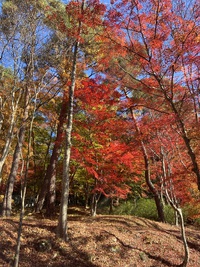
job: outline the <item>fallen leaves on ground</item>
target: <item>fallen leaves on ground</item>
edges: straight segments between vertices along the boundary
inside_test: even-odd
[[[150,267],[179,266],[183,260],[184,254],[183,244],[181,238],[179,227],[148,220],[143,218],[128,216],[99,215],[94,218],[82,214],[77,215],[75,211],[75,215],[70,214],[68,226],[69,240],[67,243],[56,237],[55,232],[57,221],[43,218],[35,215],[27,216],[24,221],[21,240],[20,263],[20,267],[104,267]],[[16,244],[18,221],[17,217],[13,217],[0,220],[0,267],[6,267],[11,266],[14,256]],[[188,243],[190,250],[190,261],[187,267],[196,267],[200,266],[200,231],[196,228],[186,228]]]

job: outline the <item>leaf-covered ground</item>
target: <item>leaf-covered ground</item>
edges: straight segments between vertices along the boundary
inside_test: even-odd
[[[180,233],[180,229],[177,227],[131,216],[111,216],[99,215],[95,218],[83,215],[77,215],[79,211],[75,209],[75,214],[69,215],[69,242],[66,243],[61,240],[57,239],[54,233],[57,221],[45,219],[40,216],[28,215],[24,221],[20,258],[20,267],[105,267],[151,267],[178,266],[182,261],[184,253]],[[8,219],[0,219],[0,266],[5,267],[10,266],[14,256],[18,224],[18,219],[13,217]],[[190,261],[188,267],[196,267],[200,266],[200,233],[199,229],[193,228],[187,228],[187,237],[190,250]]]

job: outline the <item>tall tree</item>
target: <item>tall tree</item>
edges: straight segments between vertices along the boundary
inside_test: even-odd
[[[197,1],[193,1],[189,3],[182,1],[161,1],[122,1],[116,1],[110,11],[109,16],[109,20],[121,30],[121,34],[126,35],[126,43],[120,44],[126,52],[127,57],[119,58],[116,62],[116,66],[128,76],[132,82],[126,83],[126,86],[133,91],[139,90],[149,96],[149,99],[155,99],[150,103],[152,109],[157,108],[162,112],[166,110],[176,118],[176,126],[183,139],[193,166],[192,170],[197,180],[198,187],[200,190],[200,173],[198,161],[199,157],[198,150],[198,145],[195,140],[199,133],[198,119],[199,115],[199,102],[198,98],[199,90],[198,73],[199,71],[197,66],[198,58],[197,48],[198,44],[197,32],[199,31]],[[140,71],[135,70],[131,71],[127,67],[124,60],[130,65],[137,65]],[[191,127],[194,129],[192,135],[189,130]],[[115,41],[112,36],[108,36]],[[190,117],[190,124],[188,119]]]
[[[14,135],[14,128],[16,124],[19,107],[19,103],[21,99],[22,95],[22,91],[20,89],[20,84],[19,80],[15,77],[14,78],[14,73],[11,72],[11,70],[1,67],[1,87],[0,91],[1,95],[0,97],[1,101],[1,122],[0,133],[2,141],[1,146],[0,169],[0,182],[1,184],[3,173],[3,167],[8,155],[10,148]]]
[[[13,70],[15,79],[19,81],[20,87],[18,91],[13,91],[17,96],[21,95],[20,102],[13,111],[14,115],[16,108],[19,113],[19,120],[13,125],[17,125],[18,129],[16,136],[16,145],[9,177],[7,183],[3,206],[3,215],[9,216],[11,212],[11,202],[14,184],[18,170],[21,156],[21,152],[26,134],[26,130],[29,120],[29,116],[31,113],[31,107],[35,101],[40,102],[36,98],[36,92],[43,89],[45,82],[46,71],[42,75],[38,75],[38,66],[37,61],[40,49],[44,41],[40,34],[40,30],[43,30],[42,24],[43,18],[40,11],[35,2],[26,1],[22,3],[21,1],[5,1],[2,8],[3,12],[2,17],[3,24],[5,27],[6,21],[9,28],[4,31],[4,35],[9,38],[9,42],[4,48],[2,55],[2,59],[3,63],[8,57]],[[15,89],[17,83],[15,81]]]
[[[3,206],[3,210],[2,212],[3,216],[9,216],[11,213],[11,202],[14,183],[16,175],[18,170],[19,162],[21,155],[21,148],[23,144],[24,137],[26,129],[26,124],[28,119],[28,115],[30,106],[29,104],[30,100],[30,83],[33,78],[34,65],[33,58],[36,42],[35,44],[36,18],[35,9],[31,15],[32,18],[30,26],[31,31],[31,35],[28,35],[28,32],[26,32],[26,36],[21,35],[22,39],[25,44],[22,50],[22,61],[24,64],[24,78],[25,84],[23,94],[23,101],[22,106],[23,112],[22,117],[22,121],[17,138],[17,143],[13,157],[13,160],[10,174],[7,183],[6,192],[4,196]],[[25,30],[22,27],[21,30]]]
[[[82,24],[80,20],[78,20],[78,25],[76,34],[77,38],[76,37],[75,42],[73,48],[73,58],[71,74],[71,83],[69,87],[69,97],[67,117],[66,135],[65,154],[63,168],[62,191],[61,197],[61,201],[59,217],[57,229],[57,234],[58,236],[66,241],[68,240],[67,229],[67,210],[68,206],[69,188],[69,169],[71,150],[71,140],[73,120],[73,116],[74,110],[73,112],[74,100],[74,93],[76,82],[77,60],[80,41]],[[82,4],[77,6],[77,10],[76,11],[78,15],[82,15],[84,8],[84,0],[83,0]]]
[[[102,24],[102,18],[105,11],[105,6],[97,1],[86,1],[84,0],[79,2],[71,1],[67,6],[67,11],[71,19],[72,27],[67,30],[68,35],[72,36],[74,38],[73,55],[71,74],[71,79],[69,87],[69,101],[67,118],[66,133],[66,146],[64,164],[63,170],[62,193],[60,211],[59,219],[58,224],[58,235],[65,240],[69,239],[68,238],[67,233],[67,211],[69,191],[69,168],[71,149],[71,139],[73,119],[74,94],[74,90],[76,85],[76,79],[77,69],[78,61],[77,63],[78,56],[81,56],[81,52],[84,53],[84,49],[82,50],[82,46],[84,47],[84,41],[87,40],[87,36],[94,37],[95,34],[93,33],[94,29],[98,29]],[[92,32],[92,34],[89,33]]]
[[[90,189],[90,196],[93,201],[91,201],[94,212],[100,195],[104,195],[109,198],[125,198],[129,192],[129,188],[126,182],[129,180],[134,169],[134,153],[125,140],[128,135],[128,123],[120,116],[117,113],[120,106],[120,96],[119,92],[102,80],[98,79],[85,78],[82,82],[81,88],[77,91],[76,96],[78,108],[79,110],[75,116],[74,143],[74,147],[72,155],[73,159],[79,162],[79,168],[85,169],[85,184],[91,186],[86,190]]]

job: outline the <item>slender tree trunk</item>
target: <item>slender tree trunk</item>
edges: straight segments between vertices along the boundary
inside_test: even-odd
[[[178,214],[176,210],[174,212],[174,223],[177,227],[179,224]]]
[[[188,265],[189,261],[189,248],[187,242],[185,231],[184,221],[182,211],[183,210],[179,208],[178,207],[177,212],[179,216],[181,229],[181,233],[184,246],[185,255],[184,258],[182,265],[182,267],[186,267]]]
[[[31,35],[29,31],[27,34],[30,34],[30,39],[25,43],[23,48],[27,50],[27,56],[22,60],[25,65],[24,70],[24,75],[25,79],[24,82],[25,86],[24,90],[23,109],[23,113],[22,124],[20,128],[18,136],[18,141],[15,150],[10,174],[7,183],[6,190],[3,203],[2,216],[11,216],[11,203],[13,190],[16,177],[18,171],[18,167],[20,162],[20,157],[21,149],[23,145],[26,130],[27,122],[29,116],[30,102],[29,104],[30,96],[30,88],[32,88],[33,75],[34,67],[34,60],[36,40],[35,36],[36,30],[36,14],[34,9],[29,15],[31,20],[31,24],[29,21],[29,25],[31,29]],[[18,65],[17,58],[15,64]],[[30,49],[30,53],[28,52]]]
[[[101,196],[101,193],[97,194],[99,193],[95,193],[92,195],[91,208],[91,216],[94,217],[96,216],[97,212],[98,203]]]
[[[26,125],[29,114],[29,91],[28,86],[25,90],[24,99],[24,110],[23,119],[21,127],[19,131],[18,137],[18,141],[14,152],[12,165],[11,169],[10,174],[7,181],[6,191],[4,197],[2,211],[2,215],[5,216],[9,216],[11,215],[12,195],[14,187],[15,179],[18,171],[19,161],[20,163],[21,150],[23,143],[26,129]]]
[[[91,216],[94,217],[96,216],[97,212],[97,204],[98,202],[96,198],[96,194],[94,193],[92,197],[91,208]]]
[[[20,128],[18,140],[13,157],[13,160],[11,169],[10,174],[8,178],[5,195],[4,196],[2,211],[2,215],[5,216],[9,216],[11,215],[12,203],[12,197],[14,186],[16,175],[17,177],[18,168],[21,156],[21,150],[23,143],[26,128],[25,127],[25,121],[21,128]]]
[[[0,183],[1,185],[2,176],[2,172],[5,161],[9,152],[10,145],[12,141],[13,135],[13,131],[16,119],[16,114],[18,109],[18,105],[21,98],[21,90],[15,104],[13,103],[15,94],[13,92],[13,96],[11,105],[12,109],[12,113],[10,119],[10,124],[5,144],[1,154],[0,161]]]
[[[23,220],[25,211],[25,200],[27,184],[28,174],[29,167],[30,161],[31,142],[32,131],[33,127],[34,116],[32,116],[32,118],[29,131],[28,144],[28,148],[26,160],[25,173],[23,178],[23,180],[21,176],[21,190],[22,200],[21,207],[19,224],[18,231],[17,243],[16,248],[14,262],[13,267],[18,267],[19,265],[20,250],[21,244],[21,237],[23,224]],[[23,172],[23,167],[21,173],[22,174]]]
[[[179,113],[172,99],[168,97],[164,89],[163,90],[164,94],[166,99],[170,105],[172,109],[172,110],[176,116],[176,120],[180,130],[181,130],[183,140],[187,149],[188,154],[191,160],[193,166],[192,170],[196,176],[197,180],[197,183],[199,191],[200,191],[200,171],[196,156],[195,152],[194,152],[192,147],[190,138],[188,137],[184,122]],[[161,87],[162,89],[162,85],[160,85]],[[160,84],[160,81],[159,82]]]
[[[141,142],[142,148],[145,164],[145,180],[150,190],[153,194],[157,209],[158,215],[158,217],[161,222],[165,222],[164,208],[163,205],[161,198],[161,196],[154,186],[151,180],[150,173],[150,165],[147,152],[144,144],[142,140]]]
[[[189,248],[187,242],[185,231],[184,221],[182,211],[182,209],[177,207],[173,202],[170,197],[168,193],[167,187],[165,190],[166,196],[168,199],[170,203],[170,204],[174,210],[178,215],[180,221],[181,233],[182,238],[184,247],[184,253],[185,251],[184,258],[184,259],[181,265],[179,266],[183,267],[186,267],[188,264],[190,255],[189,254]]]
[[[74,98],[74,94],[76,78],[77,57],[78,53],[79,43],[77,40],[74,47],[74,53],[72,70],[71,79],[71,85],[69,89],[69,102],[68,107],[66,135],[66,144],[64,160],[63,167],[62,190],[61,197],[61,201],[59,217],[57,229],[57,233],[58,237],[59,237],[66,241],[68,240],[67,225],[67,211],[68,207],[69,189],[70,176],[69,171],[70,164],[71,148],[71,140],[73,121],[73,112]]]
[[[165,222],[166,220],[165,221],[164,207],[162,202],[161,195],[158,191],[154,186],[151,180],[150,166],[149,159],[144,143],[141,139],[140,142],[142,148],[142,151],[144,159],[145,167],[145,180],[147,185],[149,189],[153,195],[155,202],[158,214],[158,217],[161,222]],[[138,126],[137,122],[135,118],[134,113],[132,108],[130,108],[131,113],[136,129],[136,130],[140,136],[140,130]],[[126,93],[126,90],[125,93],[126,97],[128,97]]]
[[[17,244],[16,248],[14,261],[13,266],[14,267],[18,267],[19,265],[20,250],[21,244],[21,236],[22,232],[23,220],[25,209],[25,196],[26,192],[25,191],[25,187],[22,193],[22,202],[21,207],[20,218],[18,230]]]
[[[96,197],[96,193],[95,192],[92,196],[91,207],[91,216],[94,217],[96,216],[97,212],[97,207],[98,201]]]
[[[17,238],[17,243],[16,247],[14,260],[13,265],[13,267],[18,267],[19,265],[20,248],[21,246],[21,238],[22,230],[23,220],[25,209],[25,200],[26,190],[26,186],[24,183],[21,189],[21,196],[22,196],[20,216],[18,229]],[[23,167],[21,172],[22,173],[23,171]]]
[[[85,190],[85,209],[88,209],[89,207],[89,196],[90,194],[89,185],[86,181]]]
[[[74,94],[76,81],[77,59],[79,47],[80,42],[79,39],[81,35],[81,29],[82,25],[80,20],[78,23],[79,24],[77,32],[77,36],[78,36],[74,46],[73,53],[73,59],[71,77],[71,84],[69,88],[69,97],[67,117],[66,138],[65,155],[64,157],[63,170],[62,186],[61,201],[60,210],[57,229],[57,236],[61,238],[66,241],[68,240],[68,236],[67,229],[68,228],[67,213],[68,205],[69,193],[70,175],[69,170],[70,166],[71,148],[71,138],[72,134],[73,118],[74,108],[73,110],[74,102]],[[80,13],[81,14],[83,13],[85,2],[85,0],[82,0],[82,3]]]
[[[169,183],[167,180],[167,174],[165,164],[165,156],[162,150],[162,170],[164,179],[165,195],[172,208],[174,209],[175,213],[176,214],[177,214],[180,221],[181,230],[181,234],[183,242],[185,255],[184,254],[184,259],[181,265],[179,266],[184,267],[185,267],[188,265],[189,259],[189,248],[187,242],[185,231],[184,222],[183,216],[181,208],[179,208],[177,204],[174,200],[174,197],[170,196],[168,190],[167,186]],[[170,184],[170,190],[172,190],[171,187],[172,187]]]

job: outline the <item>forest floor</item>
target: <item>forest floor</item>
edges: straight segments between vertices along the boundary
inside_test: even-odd
[[[51,220],[43,218],[39,215],[30,214],[25,217],[21,241],[20,262],[20,267],[121,267],[152,267],[179,266],[183,259],[184,251],[179,227],[169,225],[141,218],[131,216],[97,215],[94,219],[77,208],[72,208],[69,216],[68,231],[70,240],[66,243],[56,237],[55,231],[57,220]],[[0,219],[0,267],[6,267],[10,266],[14,257],[18,225],[18,221],[17,217]],[[189,226],[186,230],[188,243],[190,251],[190,259],[188,267],[196,267],[200,266],[200,229]]]

